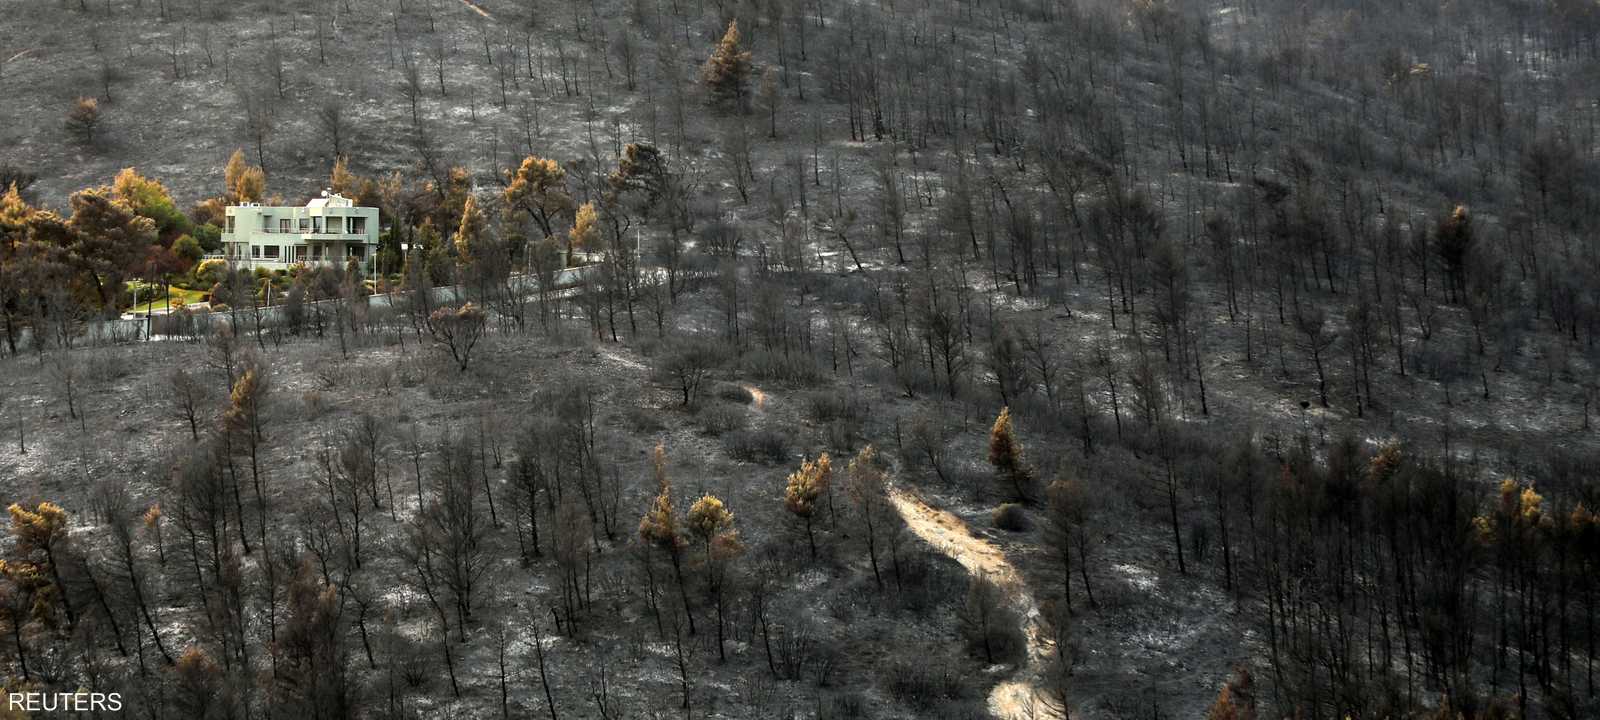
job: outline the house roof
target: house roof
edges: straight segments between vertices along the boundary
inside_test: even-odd
[[[332,194],[310,200],[305,207],[311,208],[334,207],[353,207],[353,201],[338,194]]]

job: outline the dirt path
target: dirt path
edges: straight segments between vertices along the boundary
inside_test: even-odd
[[[1053,717],[1036,698],[1038,693],[1036,680],[1039,670],[1053,650],[1040,625],[1039,607],[1020,575],[997,546],[972,534],[965,522],[951,513],[932,507],[903,488],[893,488],[890,493],[891,501],[912,532],[963,566],[972,574],[985,573],[1005,589],[1023,617],[1023,630],[1027,640],[1027,660],[1012,679],[996,684],[988,698],[989,710],[997,717],[1009,720]]]
[[[471,0],[461,0],[462,3],[481,16],[485,18],[493,19],[492,15],[485,10],[480,6]]]
[[[1020,575],[997,546],[971,533],[966,523],[952,513],[931,506],[904,488],[892,487],[889,493],[890,500],[911,531],[944,554],[960,563],[971,574],[986,574],[1006,591],[1024,620],[1022,629],[1027,641],[1027,658],[1013,678],[999,683],[992,690],[987,700],[991,713],[1002,720],[1047,720],[1058,716],[1038,701],[1037,675],[1054,649],[1040,625],[1040,613],[1038,604]],[[758,413],[765,411],[768,394],[752,384],[741,384],[753,396],[752,404]]]

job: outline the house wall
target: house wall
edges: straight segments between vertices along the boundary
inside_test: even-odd
[[[352,254],[364,260],[375,254],[379,233],[379,209],[344,205],[300,206],[263,206],[244,205],[227,207],[227,225],[222,236],[225,257],[245,267],[287,268],[296,264],[344,264]]]

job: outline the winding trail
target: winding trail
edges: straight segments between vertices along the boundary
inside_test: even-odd
[[[767,394],[760,389],[753,385],[745,384],[741,386],[751,394],[752,399],[752,403],[756,410],[760,411],[764,410],[767,398]]]
[[[1027,641],[1027,659],[1012,678],[997,684],[988,697],[989,710],[997,717],[1012,720],[1055,717],[1038,698],[1038,673],[1054,650],[1041,625],[1041,617],[1038,604],[1020,575],[997,546],[973,534],[964,521],[950,512],[933,507],[905,489],[895,487],[890,490],[890,501],[913,533],[966,568],[970,575],[986,574],[1005,590],[1023,618],[1023,631]]]
[[[1054,649],[1054,644],[1045,633],[1038,604],[1021,575],[996,545],[973,534],[965,522],[952,513],[929,505],[914,493],[898,486],[891,486],[888,494],[892,505],[913,533],[947,556],[957,561],[972,575],[986,574],[1004,590],[1021,616],[1027,645],[1026,662],[1018,667],[1013,677],[995,685],[988,696],[988,706],[993,715],[1004,720],[1047,720],[1060,716],[1039,700],[1040,695],[1038,676]],[[740,384],[752,394],[752,405],[757,412],[765,412],[769,395],[753,384]]]
[[[462,3],[482,17],[490,19],[494,19],[492,15],[475,2],[472,0],[461,0]]]

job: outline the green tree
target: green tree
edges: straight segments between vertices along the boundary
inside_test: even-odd
[[[171,252],[184,262],[185,269],[193,267],[204,258],[204,250],[199,242],[191,235],[185,234],[180,236],[173,242]]]
[[[160,182],[140,175],[134,168],[125,168],[116,175],[111,186],[111,197],[139,216],[150,219],[155,223],[159,240],[165,245],[170,245],[176,238],[189,230],[191,222],[177,207],[167,190]]]
[[[69,201],[73,213],[66,224],[70,235],[69,258],[90,281],[103,308],[114,307],[120,295],[125,278],[137,274],[148,249],[157,240],[156,225],[152,220],[135,214],[125,206],[115,201],[105,189],[82,190],[72,195]]]

